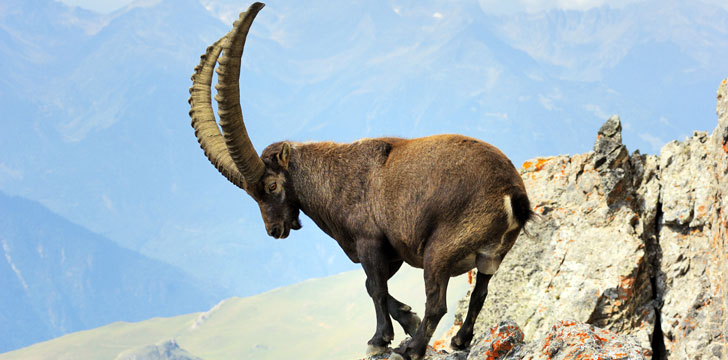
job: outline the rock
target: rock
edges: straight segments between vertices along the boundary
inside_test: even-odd
[[[513,360],[530,359],[535,360],[542,359],[546,360],[573,359],[599,359],[644,360],[651,356],[650,350],[642,348],[634,337],[621,335],[605,329],[600,329],[588,324],[571,321],[558,321],[542,338],[524,344],[524,334],[518,325],[512,321],[504,321],[481,334],[474,341],[469,352],[461,351],[450,353],[443,351],[436,351],[428,346],[424,360]],[[391,355],[391,350],[381,355],[370,357],[366,360],[378,360],[389,359]],[[402,344],[408,342],[408,337]]]
[[[612,117],[603,126],[593,152],[585,154],[537,159],[524,163],[522,175],[535,211],[542,215],[542,220],[529,226],[530,237],[522,234],[491,281],[487,301],[476,323],[476,334],[485,331],[505,319],[512,319],[521,325],[527,340],[544,336],[557,321],[568,318],[602,327],[623,334],[633,334],[643,347],[649,348],[655,320],[655,305],[651,277],[652,263],[648,243],[654,232],[659,192],[658,165],[657,157],[636,153],[630,158],[621,142],[619,117]]]
[[[428,346],[423,360],[466,360],[468,356],[468,351],[458,351],[449,353],[445,351],[439,351],[430,346]],[[379,355],[371,356],[361,360],[383,360],[390,359],[393,353],[393,349],[388,347],[387,351]],[[412,339],[408,337],[399,344],[400,347],[408,343]]]
[[[591,325],[569,321],[560,321],[540,340],[531,342],[521,346],[517,346],[503,357],[485,357],[485,359],[512,360],[528,359],[532,360],[601,359],[640,360],[651,358],[651,351],[641,347],[635,338],[628,336],[620,335],[611,331],[597,328]]]
[[[503,358],[514,349],[523,345],[524,334],[515,322],[511,321],[503,321],[496,327],[491,328],[487,333],[486,331],[483,337],[474,341],[468,356],[467,360],[486,359],[499,359]]]
[[[698,131],[683,142],[672,141],[662,149],[660,156],[662,187],[660,194],[663,215],[659,230],[660,257],[658,279],[658,296],[663,302],[661,310],[661,327],[667,358],[686,358],[697,359],[728,358],[728,252],[728,211],[728,122],[728,85],[724,79],[718,92],[718,125],[711,135]]]
[[[620,167],[629,156],[626,148],[622,143],[621,132],[622,128],[619,116],[613,115],[605,122],[599,130],[594,147],[594,169],[614,169]]]
[[[201,360],[200,358],[192,355],[180,347],[174,339],[158,342],[157,344],[145,346],[128,350],[123,352],[116,357],[115,360]]]

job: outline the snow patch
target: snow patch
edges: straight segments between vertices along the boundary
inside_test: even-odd
[[[1,242],[5,257],[8,263],[13,271],[16,275],[25,290],[28,291],[28,286],[21,273],[10,257],[10,248],[7,243],[5,239],[1,239],[0,242]]]

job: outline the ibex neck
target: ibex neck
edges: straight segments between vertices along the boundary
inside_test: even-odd
[[[346,181],[346,167],[346,162],[342,157],[343,153],[341,147],[346,145],[337,144],[332,142],[324,143],[307,143],[295,145],[292,153],[292,157],[289,169],[295,192],[302,210],[318,224],[323,228],[321,222],[331,218],[332,212],[336,212],[337,202],[337,197],[341,195],[342,187],[341,183]]]
[[[377,155],[373,155],[372,146],[367,142],[357,142],[350,144],[339,144],[331,142],[315,143],[298,144],[293,148],[291,162],[289,169],[294,188],[302,211],[313,220],[321,229],[341,243],[357,236],[359,232],[371,225],[370,206],[371,180],[379,173],[377,168],[382,163]]]

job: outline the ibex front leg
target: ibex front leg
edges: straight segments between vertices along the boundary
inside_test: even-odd
[[[413,312],[410,306],[401,302],[389,294],[388,299],[388,309],[389,313],[393,319],[400,323],[400,324],[407,335],[414,336],[422,320]],[[403,260],[398,260],[389,264],[389,270],[388,279],[390,279],[400,268],[403,263]]]
[[[368,343],[367,356],[377,355],[385,352],[388,346],[394,337],[394,332],[392,323],[388,309],[388,300],[389,296],[387,282],[389,275],[389,262],[384,242],[380,240],[359,240],[357,243],[357,250],[360,261],[367,277],[366,284],[366,288],[373,301],[376,314],[377,324],[375,333]]]

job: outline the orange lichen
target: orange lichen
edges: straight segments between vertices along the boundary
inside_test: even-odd
[[[437,351],[443,350],[445,347],[445,341],[441,339],[433,342],[432,347]]]
[[[506,329],[508,331],[497,332],[496,328],[490,328],[491,336],[494,339],[489,350],[484,351],[484,360],[495,360],[500,358],[511,350],[512,350],[514,346],[509,340],[509,336],[516,330],[511,326],[507,326]]]
[[[535,164],[531,161],[527,161],[523,163],[522,168],[525,170],[527,170],[533,166],[535,169],[535,171],[539,171],[542,170],[545,164],[546,163],[552,159],[553,158],[541,158],[537,159]],[[532,176],[532,178],[534,178],[535,179],[536,178]]]
[[[443,355],[441,354],[445,354],[441,351],[436,349],[432,346],[429,346],[428,344],[428,348],[437,353]]]
[[[537,171],[539,171],[543,169],[545,163],[548,162],[549,159],[538,159],[538,160],[535,166]]]

